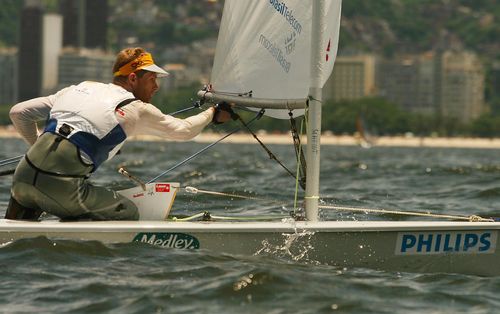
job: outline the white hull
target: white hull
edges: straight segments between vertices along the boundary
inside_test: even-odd
[[[457,273],[490,276],[500,275],[500,254],[497,247],[500,223],[438,222],[365,222],[189,222],[138,221],[134,222],[65,222],[51,221],[33,222],[6,220],[0,220],[0,243],[7,243],[18,239],[42,236],[52,239],[94,240],[106,243],[124,243],[137,241],[170,248],[201,249],[221,253],[240,255],[269,254],[309,263],[318,263],[343,267],[363,267],[379,270],[409,272],[434,272]]]

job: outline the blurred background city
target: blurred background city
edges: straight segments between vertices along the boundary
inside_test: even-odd
[[[344,0],[339,49],[333,73],[324,88],[323,130],[339,134],[352,134],[362,127],[378,135],[463,136],[500,137],[500,3],[496,0]],[[117,51],[128,46],[141,46],[152,52],[156,62],[172,74],[161,81],[161,89],[152,102],[165,112],[188,106],[198,90],[209,81],[224,1],[214,0],[2,0],[0,14],[0,124],[9,124],[8,111],[13,104],[27,99],[51,94],[66,86],[86,80],[110,82],[112,78],[111,70]],[[286,130],[288,126],[264,120],[260,127],[271,131]]]

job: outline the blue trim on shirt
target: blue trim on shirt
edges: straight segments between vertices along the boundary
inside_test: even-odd
[[[95,171],[103,162],[107,160],[110,152],[118,145],[124,141],[127,137],[122,127],[118,124],[107,134],[101,139],[90,133],[80,131],[75,133],[68,138],[67,139],[90,157],[93,163],[93,171]],[[57,124],[57,119],[49,119],[44,132],[48,132],[60,135],[56,130]]]

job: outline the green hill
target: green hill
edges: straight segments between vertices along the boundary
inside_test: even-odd
[[[353,49],[378,52],[387,55],[403,52],[415,52],[433,49],[443,45],[461,46],[476,51],[488,59],[500,58],[500,5],[498,0],[378,0],[374,1],[358,0],[344,0],[340,50]],[[222,1],[215,4],[205,1],[171,1],[157,0],[153,1],[158,11],[154,20],[146,21],[134,17],[144,3],[137,0],[109,0],[111,13],[109,27],[110,44],[112,47],[124,32],[138,36],[143,43],[151,43],[161,47],[177,43],[185,43],[205,37],[216,37]],[[2,8],[0,12],[0,46],[16,46],[18,39],[17,33],[20,11],[23,1],[19,0],[2,0]],[[47,10],[54,11],[57,7],[57,0],[44,0]]]

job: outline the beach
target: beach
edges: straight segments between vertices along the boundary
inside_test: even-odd
[[[428,137],[406,136],[381,136],[373,140],[367,146],[394,147],[437,147],[462,148],[500,149],[500,138],[491,138],[451,137]],[[368,144],[361,140],[359,136],[353,135],[335,135],[326,133],[321,136],[321,145],[361,146],[365,146]],[[284,145],[293,144],[292,138],[290,134],[281,134],[267,133],[261,131],[257,133],[258,138],[265,144],[280,144]],[[223,140],[223,143],[248,144],[258,144],[251,134],[245,133],[236,133]],[[191,141],[201,143],[212,143],[222,138],[225,134],[221,133],[207,132],[203,132]],[[0,138],[21,138],[13,126],[7,126],[5,127],[0,127]],[[169,141],[155,136],[136,136],[129,139],[133,141]],[[307,143],[305,135],[302,139],[302,143]]]

